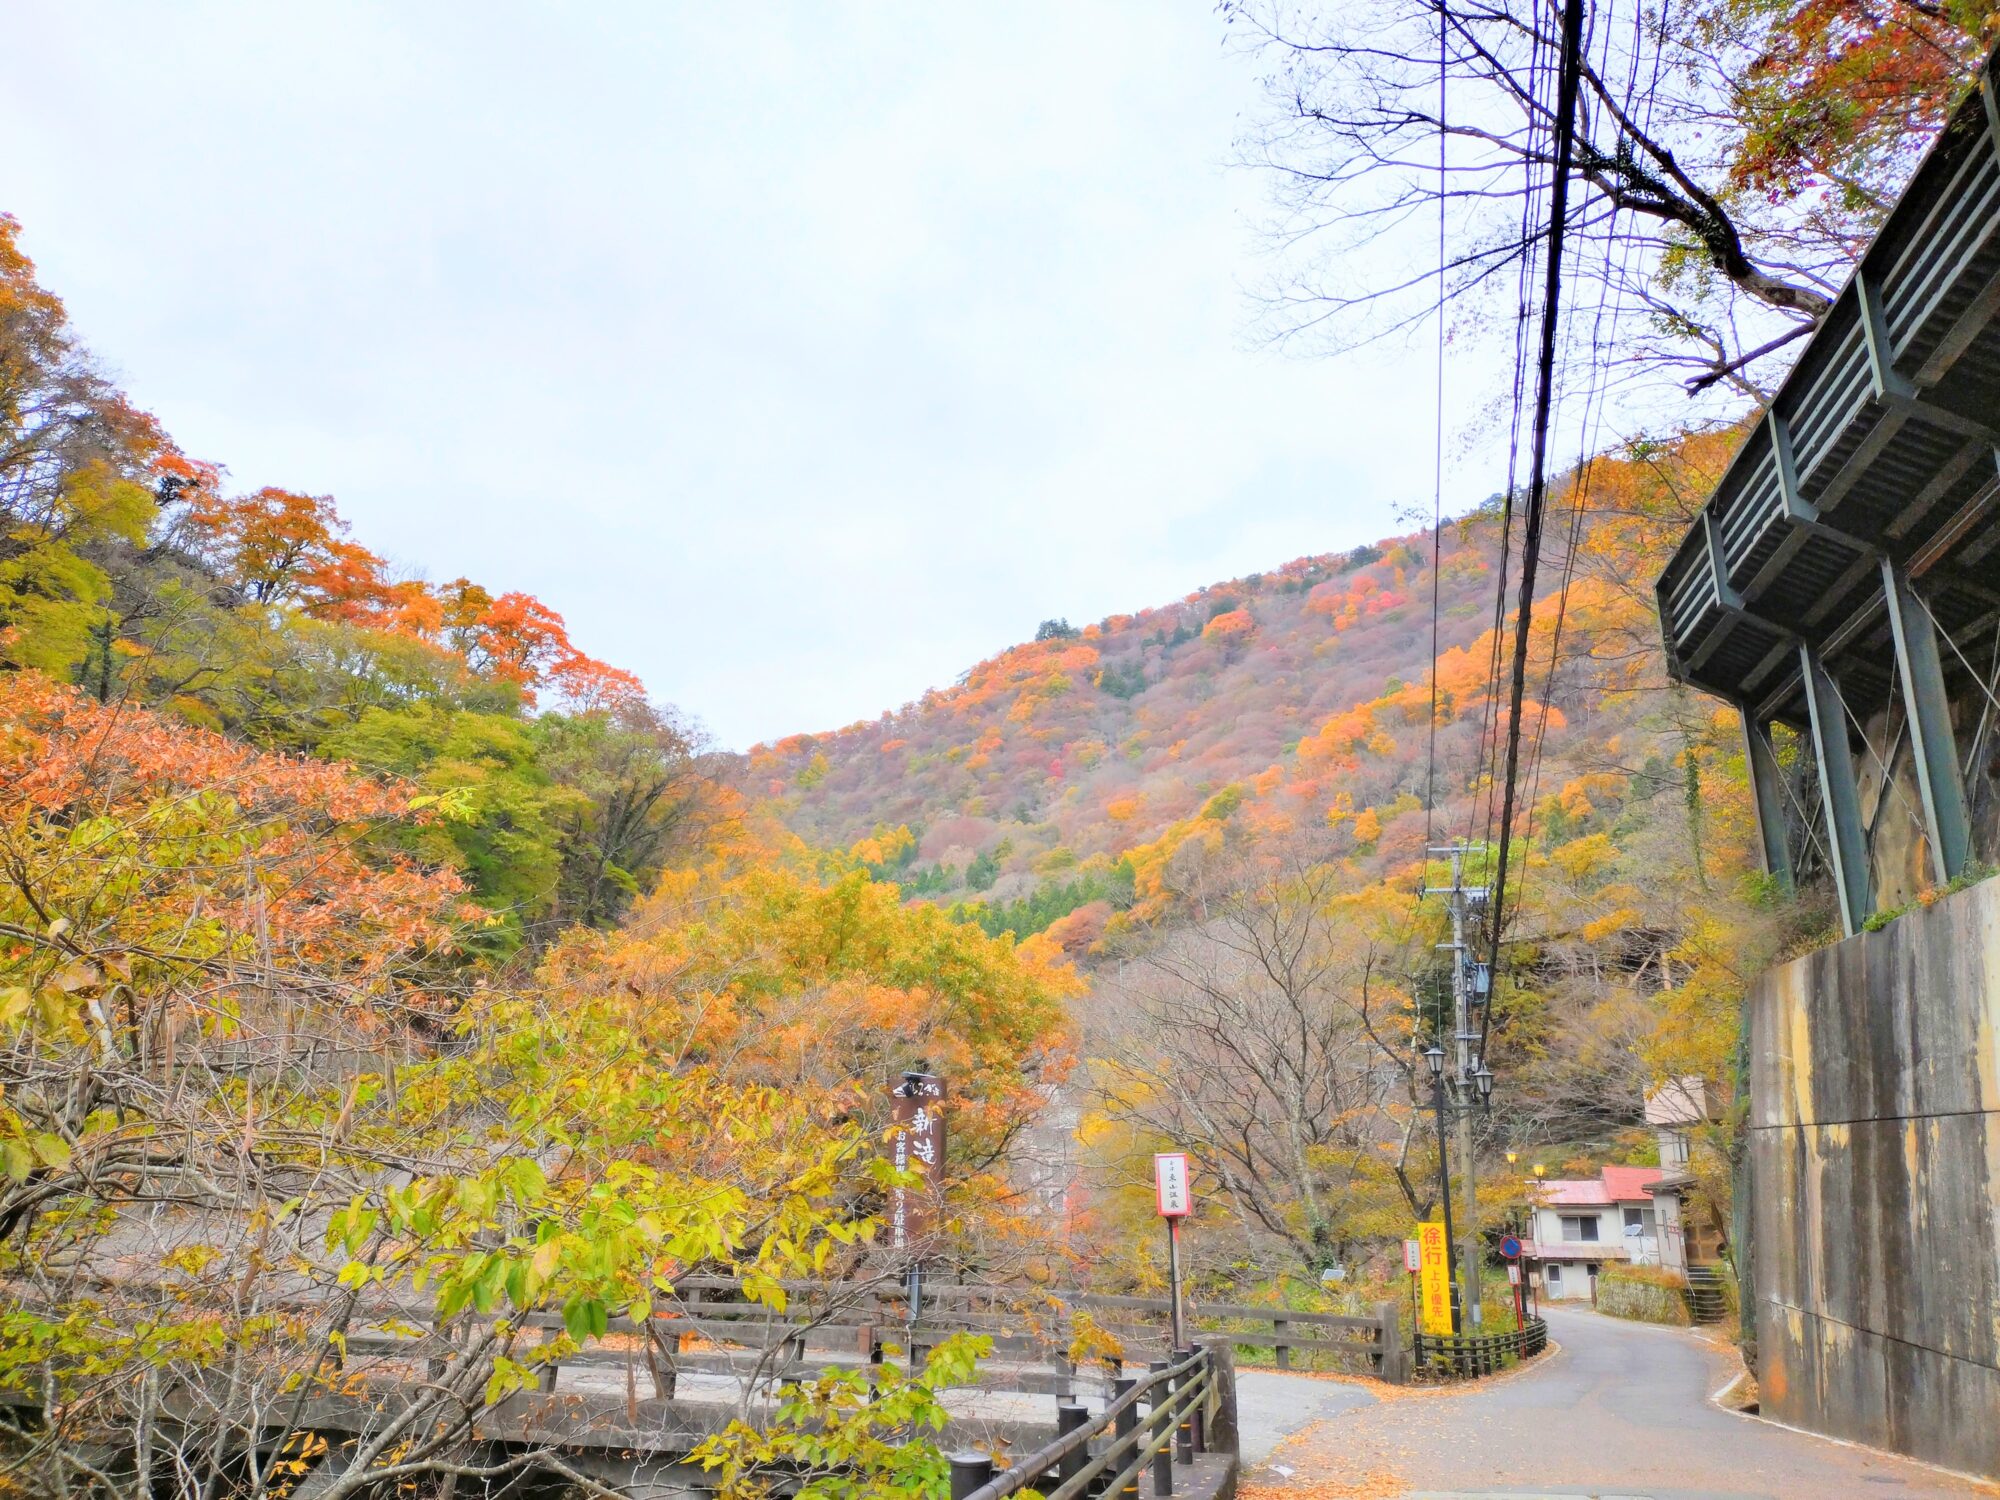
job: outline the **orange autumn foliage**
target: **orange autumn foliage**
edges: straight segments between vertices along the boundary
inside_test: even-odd
[[[368,834],[381,824],[423,816],[405,789],[330,763],[263,752],[143,710],[101,703],[31,672],[0,676],[0,844],[7,896],[36,910],[41,928],[60,920],[64,949],[117,962],[226,961],[369,987],[394,986],[409,967],[451,948],[459,925],[477,917],[456,874],[369,853]]]
[[[312,496],[272,487],[236,497],[222,495],[214,467],[182,462],[171,469],[204,558],[256,606],[293,607],[310,617],[400,635],[449,650],[484,678],[517,686],[531,706],[542,688],[552,690],[569,706],[586,711],[644,700],[643,686],[635,676],[585,655],[571,642],[563,616],[530,595],[516,591],[496,595],[462,577],[435,589],[419,580],[391,581],[383,558],[346,538],[348,528],[330,496]]]
[[[1060,1080],[1071,1063],[1063,1002],[1081,987],[1052,945],[989,937],[931,907],[902,905],[897,888],[854,870],[823,882],[768,854],[753,863],[723,862],[698,871],[670,872],[619,933],[574,933],[552,952],[541,973],[545,985],[580,994],[619,990],[682,1027],[687,1059],[709,1063],[725,1077],[811,1091],[876,1114],[903,1068],[920,1064],[950,1077],[954,1161],[983,1171],[997,1150],[1040,1108],[1046,1087]]]
[[[1222,643],[1238,642],[1248,638],[1255,630],[1254,620],[1246,609],[1237,608],[1215,616],[1204,627],[1202,633],[1205,639]]]

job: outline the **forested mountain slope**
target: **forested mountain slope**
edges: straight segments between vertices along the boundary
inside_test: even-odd
[[[1202,588],[1179,602],[1074,628],[1059,621],[913,704],[828,734],[800,734],[750,752],[750,785],[809,843],[844,848],[913,897],[956,902],[990,927],[1037,931],[1088,905],[1098,918],[1055,931],[1075,951],[1097,939],[1110,910],[1146,906],[1160,894],[1163,864],[1192,836],[1310,836],[1319,855],[1345,858],[1356,880],[1375,879],[1417,859],[1424,835],[1491,835],[1499,660],[1511,646],[1511,625],[1495,633],[1503,509],[1496,503],[1445,524],[1435,543],[1428,531]],[[1699,813],[1700,751],[1721,748],[1712,704],[1669,687],[1657,643],[1649,580],[1734,438],[1713,432],[1602,458],[1563,486],[1544,566],[1524,720],[1524,825],[1546,850],[1600,826],[1630,839],[1656,813],[1675,828]]]
[[[974,666],[954,685],[928,692],[920,701],[829,734],[800,734],[751,751],[751,790],[772,799],[798,834],[819,845],[847,846],[885,827],[908,826],[917,844],[881,850],[909,889],[921,893],[990,889],[1002,898],[1092,856],[1117,856],[1199,811],[1219,792],[1284,767],[1329,717],[1424,676],[1431,638],[1433,548],[1427,531],[1338,554],[1296,559],[1266,573],[1204,587],[1173,603],[1084,625],[1045,621],[1036,639]],[[1439,545],[1437,632],[1443,648],[1465,648],[1491,626],[1499,526],[1490,512],[1447,524]]]

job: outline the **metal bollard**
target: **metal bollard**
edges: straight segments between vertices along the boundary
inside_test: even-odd
[[[1057,1421],[1058,1437],[1065,1436],[1084,1426],[1088,1419],[1087,1409],[1081,1404],[1059,1401],[1057,1407]],[[1087,1442],[1079,1444],[1059,1461],[1058,1474],[1059,1482],[1072,1479],[1081,1471],[1088,1459]]]
[[[1139,1489],[1136,1467],[1132,1467],[1137,1445],[1131,1442],[1140,1423],[1136,1402],[1128,1405],[1118,1414],[1114,1424],[1116,1442],[1114,1450],[1122,1455],[1113,1466],[1120,1472],[1131,1466],[1132,1473],[1118,1493],[1126,1500],[1137,1500]],[[1113,1381],[1112,1398],[1114,1403],[1123,1399],[1134,1391],[1138,1383],[1135,1378],[1121,1376]]]
[[[1163,1431],[1157,1434],[1161,1445],[1153,1455],[1152,1466],[1154,1493],[1156,1497],[1172,1496],[1173,1490],[1172,1463],[1172,1435],[1170,1431]],[[1151,1388],[1150,1413],[1156,1413],[1168,1404],[1169,1396],[1166,1382],[1160,1381]],[[1149,1371],[1156,1377],[1169,1368],[1169,1361],[1161,1360],[1149,1363]]]
[[[949,1456],[951,1500],[965,1500],[976,1491],[992,1481],[994,1474],[994,1461],[990,1454],[975,1452],[958,1452]]]

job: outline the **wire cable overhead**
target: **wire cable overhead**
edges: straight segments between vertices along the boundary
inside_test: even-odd
[[[1573,162],[1585,11],[1583,0],[1566,0],[1554,132],[1555,161],[1552,173],[1534,412],[1532,424],[1530,480],[1524,519],[1510,683],[1501,808],[1497,828],[1498,843],[1491,899],[1489,962],[1497,973],[1505,910],[1506,887],[1519,768],[1522,714],[1533,613],[1534,591],[1548,487],[1547,459],[1560,305],[1569,180]],[[1490,1004],[1482,1021],[1482,1053],[1491,1013]]]

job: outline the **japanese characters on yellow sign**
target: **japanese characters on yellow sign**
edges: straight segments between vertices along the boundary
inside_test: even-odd
[[[1448,1258],[1444,1227],[1440,1222],[1427,1222],[1417,1225],[1416,1234],[1420,1249],[1419,1292],[1422,1332],[1435,1335],[1449,1335],[1453,1332]]]

